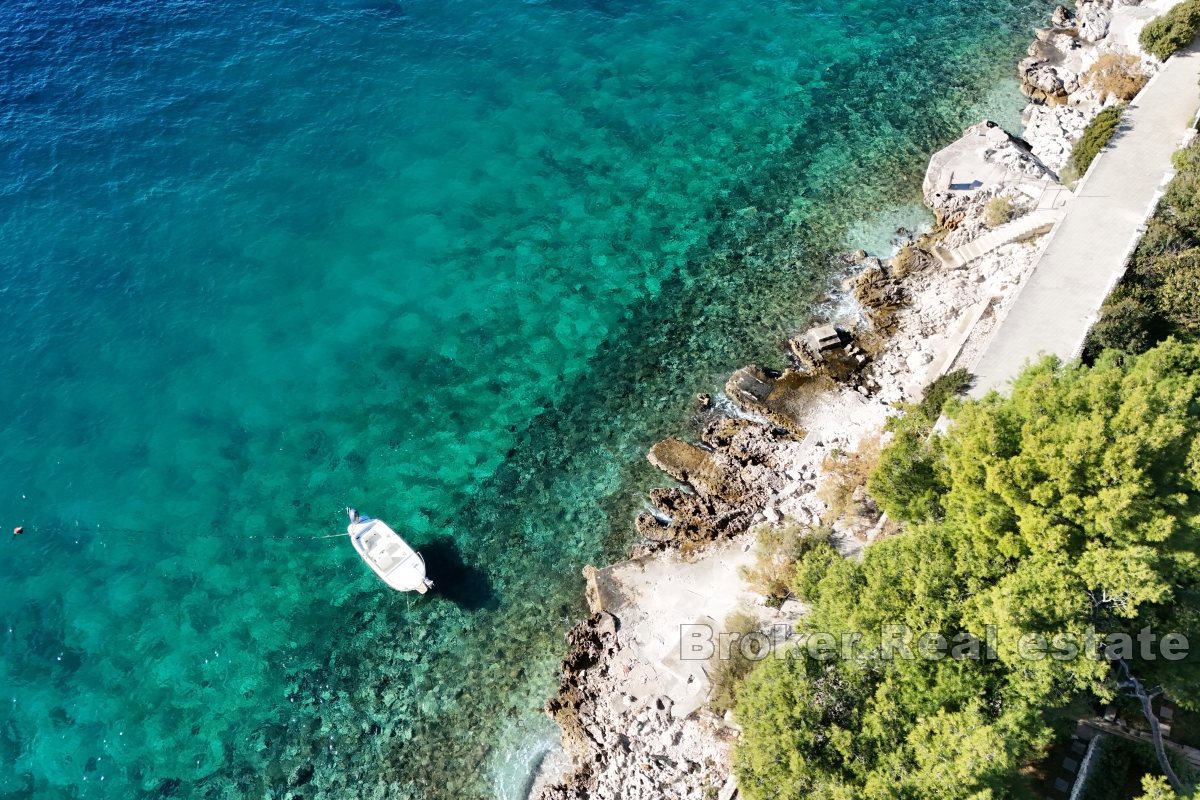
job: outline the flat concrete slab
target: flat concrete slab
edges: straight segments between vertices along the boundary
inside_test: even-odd
[[[743,579],[741,570],[754,564],[755,553],[748,536],[710,546],[700,557],[690,561],[675,553],[628,560],[600,570],[587,570],[589,603],[593,611],[606,611],[619,619],[619,638],[623,645],[612,670],[626,679],[624,690],[639,703],[664,695],[673,701],[672,714],[685,717],[706,702],[711,685],[709,675],[715,665],[704,659],[683,658],[683,625],[704,626],[715,637],[725,630],[726,619],[737,610],[747,611],[765,624],[792,624],[804,608],[797,605],[789,613],[761,606],[759,597]]]
[[[1172,57],[1126,111],[1122,124],[1107,151],[1101,154],[1077,189],[1034,271],[1005,318],[1000,322],[974,370],[977,378],[971,395],[978,397],[993,389],[1004,389],[1027,364],[1046,354],[1068,361],[1078,356],[1104,299],[1122,275],[1129,255],[1171,171],[1171,156],[1183,143],[1200,108],[1200,51],[1196,44]]]

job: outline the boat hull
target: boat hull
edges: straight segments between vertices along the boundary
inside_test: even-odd
[[[432,583],[427,579],[425,565],[422,557],[385,523],[379,520],[359,516],[348,527],[348,533],[355,548],[359,555],[383,582],[393,589],[399,591],[415,591],[424,595]]]

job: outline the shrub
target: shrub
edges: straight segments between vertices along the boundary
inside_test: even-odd
[[[877,504],[892,520],[905,521],[941,517],[940,497],[946,488],[937,470],[935,454],[930,441],[931,423],[917,407],[908,413],[889,421],[888,428],[893,434],[893,439],[882,453],[867,482],[867,489]]]
[[[1109,141],[1115,132],[1120,122],[1123,108],[1119,106],[1109,106],[1104,109],[1087,125],[1081,138],[1075,143],[1071,157],[1071,163],[1079,176],[1083,176],[1094,159]]]
[[[973,379],[971,374],[968,370],[960,368],[942,375],[929,384],[924,390],[920,406],[923,413],[930,422],[935,422],[942,412],[944,406],[952,397],[962,394],[970,387]]]
[[[777,604],[789,596],[797,562],[808,552],[829,541],[830,531],[823,529],[815,529],[790,519],[777,526],[764,526],[757,531],[756,558],[754,566],[742,569],[742,576],[754,591],[768,598],[768,604]]]
[[[1193,336],[1200,333],[1200,248],[1194,248],[1172,258],[1168,264],[1161,292],[1162,310],[1175,327]]]
[[[1194,175],[1200,172],[1200,148],[1192,147],[1186,147],[1172,154],[1172,163],[1173,167],[1177,173]],[[1200,120],[1196,123],[1200,126]]]
[[[866,483],[868,492],[874,501],[892,520],[905,521],[940,517],[939,497],[945,488],[943,479],[937,472],[934,444],[929,438],[933,427],[949,400],[966,391],[973,379],[971,373],[964,369],[957,369],[941,376],[926,386],[920,404],[908,406],[903,415],[889,420],[886,429],[893,434],[892,441],[882,451]]]
[[[822,465],[826,478],[819,495],[829,508],[824,523],[829,524],[846,515],[864,517],[872,516],[875,510],[866,490],[867,479],[880,461],[881,445],[878,435],[865,439],[854,452],[835,451],[825,458]]]
[[[828,573],[842,564],[844,560],[833,545],[827,540],[815,544],[813,548],[806,553],[796,565],[792,586],[794,594],[805,602],[811,602],[818,597],[817,591],[821,582]]]
[[[710,708],[719,714],[732,709],[736,703],[738,690],[755,665],[756,661],[746,656],[736,642],[725,652],[716,651],[709,660],[710,670],[709,675],[712,685],[709,701]],[[744,612],[736,612],[725,620],[725,632],[738,634],[738,641],[747,634],[759,630],[760,626],[756,618]]]
[[[1137,800],[1174,800],[1178,797],[1164,776],[1147,774],[1142,779],[1142,793]]]
[[[1146,25],[1140,34],[1139,41],[1143,49],[1161,60],[1165,60],[1180,49],[1189,45],[1195,38],[1200,28],[1200,0],[1186,0]]]
[[[1089,362],[1095,359],[1103,349],[1114,349],[1130,354],[1139,354],[1153,347],[1154,339],[1151,333],[1154,326],[1155,311],[1142,299],[1134,294],[1125,292],[1118,295],[1119,289],[1105,303],[1101,310],[1100,316],[1089,335],[1088,343],[1085,347],[1085,357]]]
[[[989,200],[984,209],[984,221],[990,227],[995,228],[1013,219],[1016,215],[1016,208],[1011,198],[1004,196],[998,196]]]
[[[1106,53],[1098,58],[1087,72],[1085,78],[1099,93],[1102,102],[1112,97],[1124,103],[1132,100],[1148,81],[1148,76],[1140,68],[1138,58],[1129,54]]]

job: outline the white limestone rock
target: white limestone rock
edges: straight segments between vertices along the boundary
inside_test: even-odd
[[[1076,19],[1079,38],[1084,42],[1097,42],[1107,36],[1112,22],[1112,7],[1104,2],[1077,2]]]

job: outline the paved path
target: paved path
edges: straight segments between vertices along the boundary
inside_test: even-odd
[[[1078,187],[1034,271],[1006,317],[1000,322],[973,372],[978,376],[972,394],[978,397],[990,389],[1003,389],[1028,362],[1046,353],[1067,360],[1077,357],[1101,304],[1122,274],[1129,254],[1164,184],[1172,153],[1179,148],[1200,107],[1200,49],[1196,45],[1172,57],[1129,108],[1109,150],[1103,153]]]

